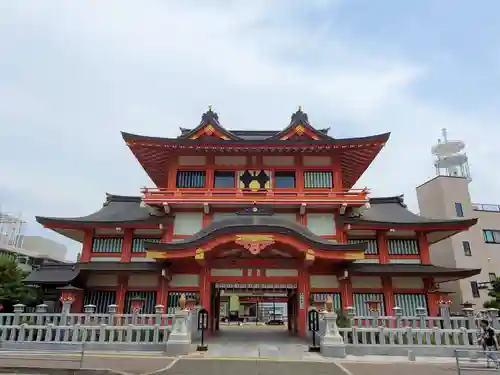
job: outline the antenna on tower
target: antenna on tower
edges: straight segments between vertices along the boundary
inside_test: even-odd
[[[465,144],[463,141],[455,140],[448,140],[448,132],[446,128],[442,128],[441,131],[442,139],[438,139],[438,143],[432,147],[431,151],[435,158],[434,165],[436,169],[436,174],[439,176],[449,176],[465,178],[471,182],[471,178],[469,166],[468,162],[468,158],[465,152],[461,152],[465,149]]]

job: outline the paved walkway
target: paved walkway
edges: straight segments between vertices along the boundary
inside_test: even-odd
[[[309,342],[290,335],[286,327],[280,326],[256,327],[250,327],[246,326],[240,327],[235,325],[233,326],[223,326],[218,333],[207,340],[208,348],[208,352],[204,353],[199,353],[198,356],[207,357],[232,358],[260,358],[299,359],[310,359],[322,357],[318,354],[308,352]]]

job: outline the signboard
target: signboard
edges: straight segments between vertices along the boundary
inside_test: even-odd
[[[297,289],[297,284],[266,284],[256,283],[246,284],[240,283],[216,283],[215,285],[216,289]]]
[[[314,332],[320,331],[319,330],[319,315],[318,311],[314,310],[310,310],[308,314],[308,325],[309,331]]]
[[[206,309],[201,309],[198,314],[198,330],[202,331],[208,329],[208,313]]]
[[[300,293],[299,298],[299,303],[300,309],[304,309],[305,307],[305,302],[304,293]]]

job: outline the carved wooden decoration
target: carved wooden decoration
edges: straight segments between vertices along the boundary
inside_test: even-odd
[[[256,235],[249,234],[247,235],[236,235],[235,243],[240,245],[247,249],[251,254],[256,255],[269,246],[275,243],[273,235],[260,235],[256,234]]]

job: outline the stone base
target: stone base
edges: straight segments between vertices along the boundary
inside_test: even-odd
[[[169,356],[173,356],[186,355],[190,353],[191,349],[191,341],[189,340],[181,340],[171,339],[169,338],[166,345],[166,354]]]
[[[343,343],[339,344],[336,345],[322,342],[320,346],[320,350],[321,354],[325,357],[340,358],[345,358],[347,353],[346,352],[346,347]]]

